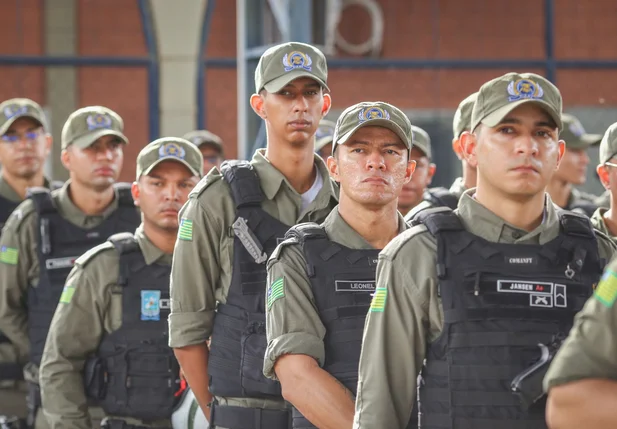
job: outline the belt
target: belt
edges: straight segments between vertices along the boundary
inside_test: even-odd
[[[234,406],[221,405],[214,402],[211,407],[211,425],[232,429],[287,429],[291,428],[291,413],[287,410],[275,410],[256,408],[249,408]]]
[[[147,426],[136,425],[130,424],[120,419],[104,419],[101,425],[101,429],[153,429]],[[164,427],[159,429],[165,429]]]

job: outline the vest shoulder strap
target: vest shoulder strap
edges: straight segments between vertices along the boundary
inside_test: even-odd
[[[129,232],[123,232],[112,235],[107,240],[112,243],[113,247],[115,248],[119,255],[125,254],[140,250],[138,243],[133,234]]]
[[[594,238],[595,236],[594,230],[590,220],[587,216],[577,213],[565,210],[558,210],[558,215],[561,229],[565,234],[573,236],[581,237]]]
[[[594,212],[597,210],[598,206],[593,203],[589,201],[581,200],[572,205],[570,208],[571,211],[585,215],[589,217],[593,216]]]
[[[240,160],[227,160],[221,166],[221,171],[224,179],[229,185],[231,189],[233,198],[237,209],[246,206],[259,206],[265,197],[261,188],[259,178],[253,166],[248,161]]]
[[[140,252],[141,250],[137,241],[132,233],[126,232],[111,235],[108,240],[113,246],[119,255],[119,259],[118,284],[122,286],[127,286],[130,274],[130,262],[124,257],[127,255],[136,252]]]
[[[28,188],[26,197],[31,199],[33,202],[36,210],[39,215],[49,213],[53,213],[57,211],[57,210],[50,191],[46,188],[42,187],[31,187],[33,188]]]
[[[441,187],[435,187],[427,190],[432,197],[434,206],[443,206],[448,207],[453,210],[457,208],[458,204],[458,199],[455,194],[451,193],[448,189]]]
[[[430,201],[425,199],[413,208],[406,214],[404,218],[407,223],[412,226],[417,224],[416,220],[419,213],[428,209],[434,208],[434,204]]]
[[[114,184],[115,192],[118,198],[119,207],[124,207],[135,208],[134,201],[131,192],[131,184],[126,182],[119,182]]]
[[[421,211],[414,220],[414,224],[423,224],[433,236],[437,236],[440,232],[447,231],[458,231],[465,230],[458,216],[450,209],[446,207],[438,207]]]
[[[285,235],[285,239],[291,238],[295,238],[299,243],[303,243],[307,240],[314,239],[326,239],[328,238],[324,228],[317,223],[309,222],[304,222],[306,223],[301,223],[290,228]]]

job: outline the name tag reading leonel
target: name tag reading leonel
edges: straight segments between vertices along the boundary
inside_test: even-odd
[[[58,258],[50,259],[45,260],[46,269],[48,270],[68,268],[72,268],[74,266],[75,262],[78,257],[74,256],[72,257]]]
[[[335,290],[338,292],[374,292],[376,287],[376,283],[373,279],[372,281],[366,280],[335,280]]]

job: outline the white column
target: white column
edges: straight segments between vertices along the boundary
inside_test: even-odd
[[[150,0],[153,14],[154,28],[157,39],[159,53],[160,85],[160,136],[180,136],[196,127],[197,107],[196,101],[197,91],[197,68],[201,55],[200,39],[204,14],[207,0]]]

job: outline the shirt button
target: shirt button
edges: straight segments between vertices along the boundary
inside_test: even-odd
[[[512,237],[515,239],[519,239],[523,236],[522,235],[520,232],[516,231],[515,231],[512,233]]]

